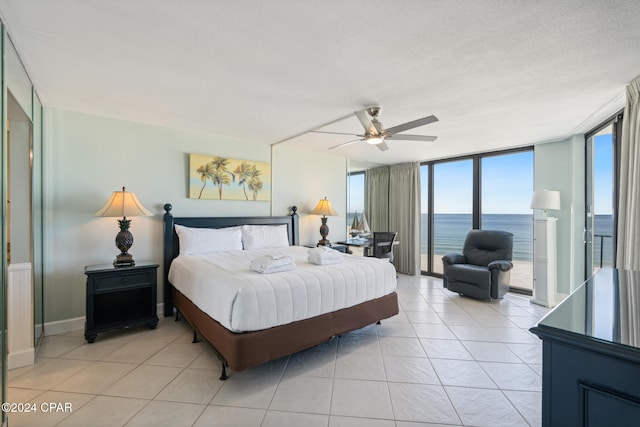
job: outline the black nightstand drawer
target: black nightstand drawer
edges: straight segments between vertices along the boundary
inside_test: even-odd
[[[118,275],[112,275],[96,276],[93,281],[94,285],[94,292],[97,293],[110,291],[116,289],[124,290],[125,289],[148,285],[151,285],[152,281],[151,274],[156,274],[156,270],[154,268],[153,271],[142,272],[138,273],[122,273]]]

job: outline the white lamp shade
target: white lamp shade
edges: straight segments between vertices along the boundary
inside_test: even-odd
[[[95,216],[110,217],[123,217],[146,216],[150,216],[153,214],[146,209],[145,209],[137,198],[134,193],[125,191],[124,186],[122,191],[114,191],[104,207],[95,214]]]
[[[337,212],[333,208],[331,203],[326,197],[320,200],[314,209],[311,213],[315,215],[330,216],[338,216]]]
[[[554,210],[560,210],[561,205],[560,202],[560,191],[540,190],[535,190],[532,196],[530,209]]]

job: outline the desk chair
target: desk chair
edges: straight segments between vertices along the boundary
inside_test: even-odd
[[[393,243],[397,235],[397,232],[373,232],[373,243],[371,249],[372,254],[370,256],[378,258],[387,259],[391,262],[393,262],[393,250],[392,252]]]

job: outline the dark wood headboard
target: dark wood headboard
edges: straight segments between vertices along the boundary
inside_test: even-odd
[[[170,283],[168,279],[169,268],[173,259],[177,257],[179,253],[179,241],[174,226],[176,224],[188,227],[201,228],[222,228],[243,225],[287,225],[289,241],[289,245],[299,245],[298,215],[296,206],[291,207],[292,214],[285,216],[264,216],[242,217],[175,217],[171,214],[172,204],[164,204],[165,213],[163,219],[164,228],[163,247],[163,253],[164,269],[163,273],[164,299],[164,316],[173,316],[173,305],[171,299]]]

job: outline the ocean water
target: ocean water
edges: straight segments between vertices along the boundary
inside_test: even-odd
[[[510,231],[514,236],[513,260],[521,261],[533,261],[533,216],[525,214],[483,214],[482,219],[482,229],[488,229]],[[467,232],[472,228],[472,214],[434,214],[434,251],[436,255],[442,255],[453,252],[460,252]],[[612,236],[612,215],[596,215],[594,225],[594,266],[600,266],[600,260],[601,242],[603,247],[602,256],[602,266],[612,266],[612,237],[605,237],[601,239],[598,235]],[[421,219],[421,253],[427,254],[427,214],[422,214]],[[353,218],[353,213],[348,214],[348,223],[350,224]]]
[[[482,228],[489,230],[499,230],[511,232],[514,236],[513,258],[516,260],[531,261],[533,257],[533,215],[501,214],[484,214],[482,218]],[[468,214],[435,214],[434,219],[434,254],[442,255],[453,252],[460,253],[467,233],[472,227],[472,216]],[[423,213],[421,227],[421,252],[426,254],[427,215]]]

